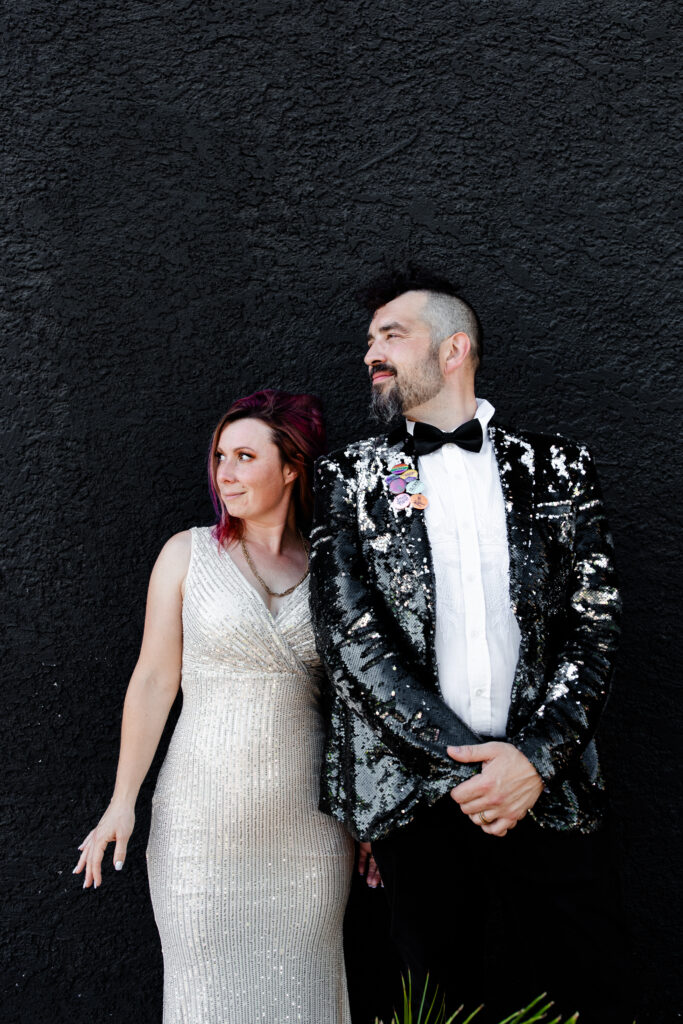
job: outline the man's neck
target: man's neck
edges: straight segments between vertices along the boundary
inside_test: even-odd
[[[444,431],[451,431],[475,416],[477,409],[477,403],[474,394],[461,395],[445,394],[443,391],[428,402],[413,408],[405,413],[406,419],[430,424]]]

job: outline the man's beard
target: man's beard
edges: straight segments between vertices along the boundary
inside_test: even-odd
[[[419,377],[400,382],[396,371],[393,367],[386,365],[373,367],[373,372],[383,369],[390,370],[395,374],[393,384],[386,387],[372,385],[370,411],[376,421],[386,424],[390,423],[399,416],[435,397],[444,386],[438,356],[433,356],[423,365]]]

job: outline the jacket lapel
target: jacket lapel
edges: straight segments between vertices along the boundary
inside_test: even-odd
[[[394,590],[401,593],[401,616],[405,618],[408,631],[421,649],[436,681],[435,628],[435,582],[432,555],[426,528],[423,510],[413,507],[409,509],[397,509],[392,506],[393,498],[386,481],[391,466],[399,457],[412,469],[418,470],[412,437],[399,427],[387,436],[385,444],[379,444],[376,451],[379,462],[379,491],[374,502],[375,519],[388,525],[393,541],[386,555],[386,570],[394,575]]]
[[[384,478],[388,474],[392,461],[400,456],[414,469],[419,469],[412,438],[401,426],[388,435],[384,444],[379,443],[375,452],[376,464],[379,478],[372,503],[377,520],[388,523],[394,541],[387,553],[387,570],[391,563],[402,575],[401,588],[405,598],[405,609],[411,608],[414,614],[414,632],[421,625],[425,655],[429,657],[430,667],[436,675],[435,632],[436,599],[433,560],[423,512],[415,508],[409,512],[393,509]],[[529,443],[499,426],[490,425],[488,429],[498,466],[505,507],[510,569],[510,599],[513,610],[521,626],[526,581],[529,573],[536,483],[534,451]]]
[[[489,434],[497,461],[505,508],[510,566],[509,572],[511,605],[519,620],[519,610],[524,594],[524,585],[529,569],[533,522],[533,512],[536,484],[534,451],[531,446],[521,438],[510,433],[501,427],[489,426]]]

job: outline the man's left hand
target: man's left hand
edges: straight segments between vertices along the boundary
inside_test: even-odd
[[[543,781],[527,757],[510,743],[499,741],[491,741],[482,744],[447,748],[448,756],[461,763],[482,762],[482,772],[453,788],[450,794],[466,815],[486,833],[502,837],[520,821],[534,805],[544,788]]]
[[[374,889],[378,886],[383,886],[379,869],[372,853],[370,842],[361,841],[359,844],[358,867],[358,873],[365,878],[367,886]]]

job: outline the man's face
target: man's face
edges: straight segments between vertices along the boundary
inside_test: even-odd
[[[369,328],[368,347],[364,360],[369,369],[372,385],[371,409],[376,418],[388,422],[401,413],[405,414],[436,396],[443,386],[443,377],[440,366],[438,352],[433,343],[430,327],[420,315],[429,297],[424,292],[412,291],[403,294],[376,311]]]

